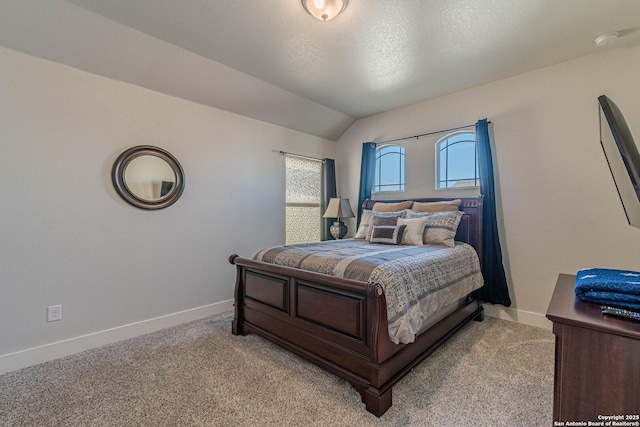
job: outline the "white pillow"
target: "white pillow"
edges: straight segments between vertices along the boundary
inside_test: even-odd
[[[406,225],[402,238],[402,245],[408,245],[423,246],[423,234],[428,217],[426,216],[421,218],[409,219],[398,218],[397,223],[398,226],[402,225]]]

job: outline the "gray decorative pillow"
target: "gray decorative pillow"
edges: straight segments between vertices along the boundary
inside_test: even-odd
[[[403,234],[406,226],[405,225],[397,226],[375,225],[372,228],[373,230],[371,234],[370,243],[397,245],[401,244]]]
[[[428,214],[423,235],[423,242],[426,244],[441,245],[449,247],[454,247],[455,243],[454,239],[457,231],[458,226],[463,215],[463,211],[456,211],[454,212],[439,212]]]
[[[357,239],[366,239],[369,234],[370,230],[371,222],[374,216],[388,216],[386,217],[401,216],[403,211],[391,212],[375,212],[371,210],[363,210],[361,219],[360,224],[356,232],[355,237]]]
[[[402,214],[402,218],[409,219],[419,218],[426,217],[431,215],[436,212],[423,212],[417,211],[410,209],[405,209]]]
[[[398,220],[401,216],[380,216],[376,213],[373,217],[369,228],[367,238],[366,236],[366,241],[370,241],[374,226],[396,226]]]

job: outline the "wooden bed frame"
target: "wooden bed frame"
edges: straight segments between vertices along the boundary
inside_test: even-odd
[[[368,411],[379,417],[392,406],[392,387],[414,367],[470,320],[483,321],[483,308],[480,290],[469,294],[464,305],[416,337],[415,343],[395,345],[391,342],[388,334],[387,311],[385,296],[379,284],[367,283],[242,258],[235,254],[230,256],[229,263],[236,265],[237,273],[232,331],[235,336],[252,332],[269,340],[347,381],[359,392]],[[482,196],[462,199],[461,209],[464,213],[455,239],[473,245],[481,258]],[[368,200],[362,205],[366,209],[371,209],[376,200]],[[423,199],[410,199],[417,201],[434,201],[452,199]],[[384,200],[391,203],[400,200]]]

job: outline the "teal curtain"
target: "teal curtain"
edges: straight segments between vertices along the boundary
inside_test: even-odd
[[[362,212],[362,205],[365,200],[371,198],[375,175],[375,170],[376,150],[377,144],[373,142],[363,143],[362,154],[360,180],[360,184],[358,201],[357,222],[357,227],[360,224]]]
[[[493,164],[490,143],[489,131],[487,119],[476,122],[476,133],[478,149],[478,161],[480,180],[480,192],[484,196],[482,218],[483,259],[481,267],[485,283],[484,292],[484,300],[490,303],[503,305],[507,307],[511,305],[511,301],[508,290],[505,272],[502,259],[502,254],[497,223]]]
[[[326,158],[323,161],[323,170],[322,197],[321,204],[322,210],[321,214],[324,214],[328,206],[330,199],[337,197],[335,165],[335,160]],[[334,239],[330,232],[330,228],[334,221],[334,218],[323,218],[322,240],[330,240]]]

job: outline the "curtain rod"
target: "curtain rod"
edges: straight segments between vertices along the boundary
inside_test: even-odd
[[[458,130],[473,127],[475,127],[475,124],[471,124],[469,125],[461,126],[453,128],[442,130],[427,133],[411,136],[400,138],[378,142],[376,144],[382,144],[394,142],[411,139],[415,138],[417,139],[421,137],[426,136]]]
[[[279,151],[279,152],[281,155],[294,157],[321,162],[323,163],[326,161],[323,159],[321,159],[308,156],[291,153],[283,151]]]

